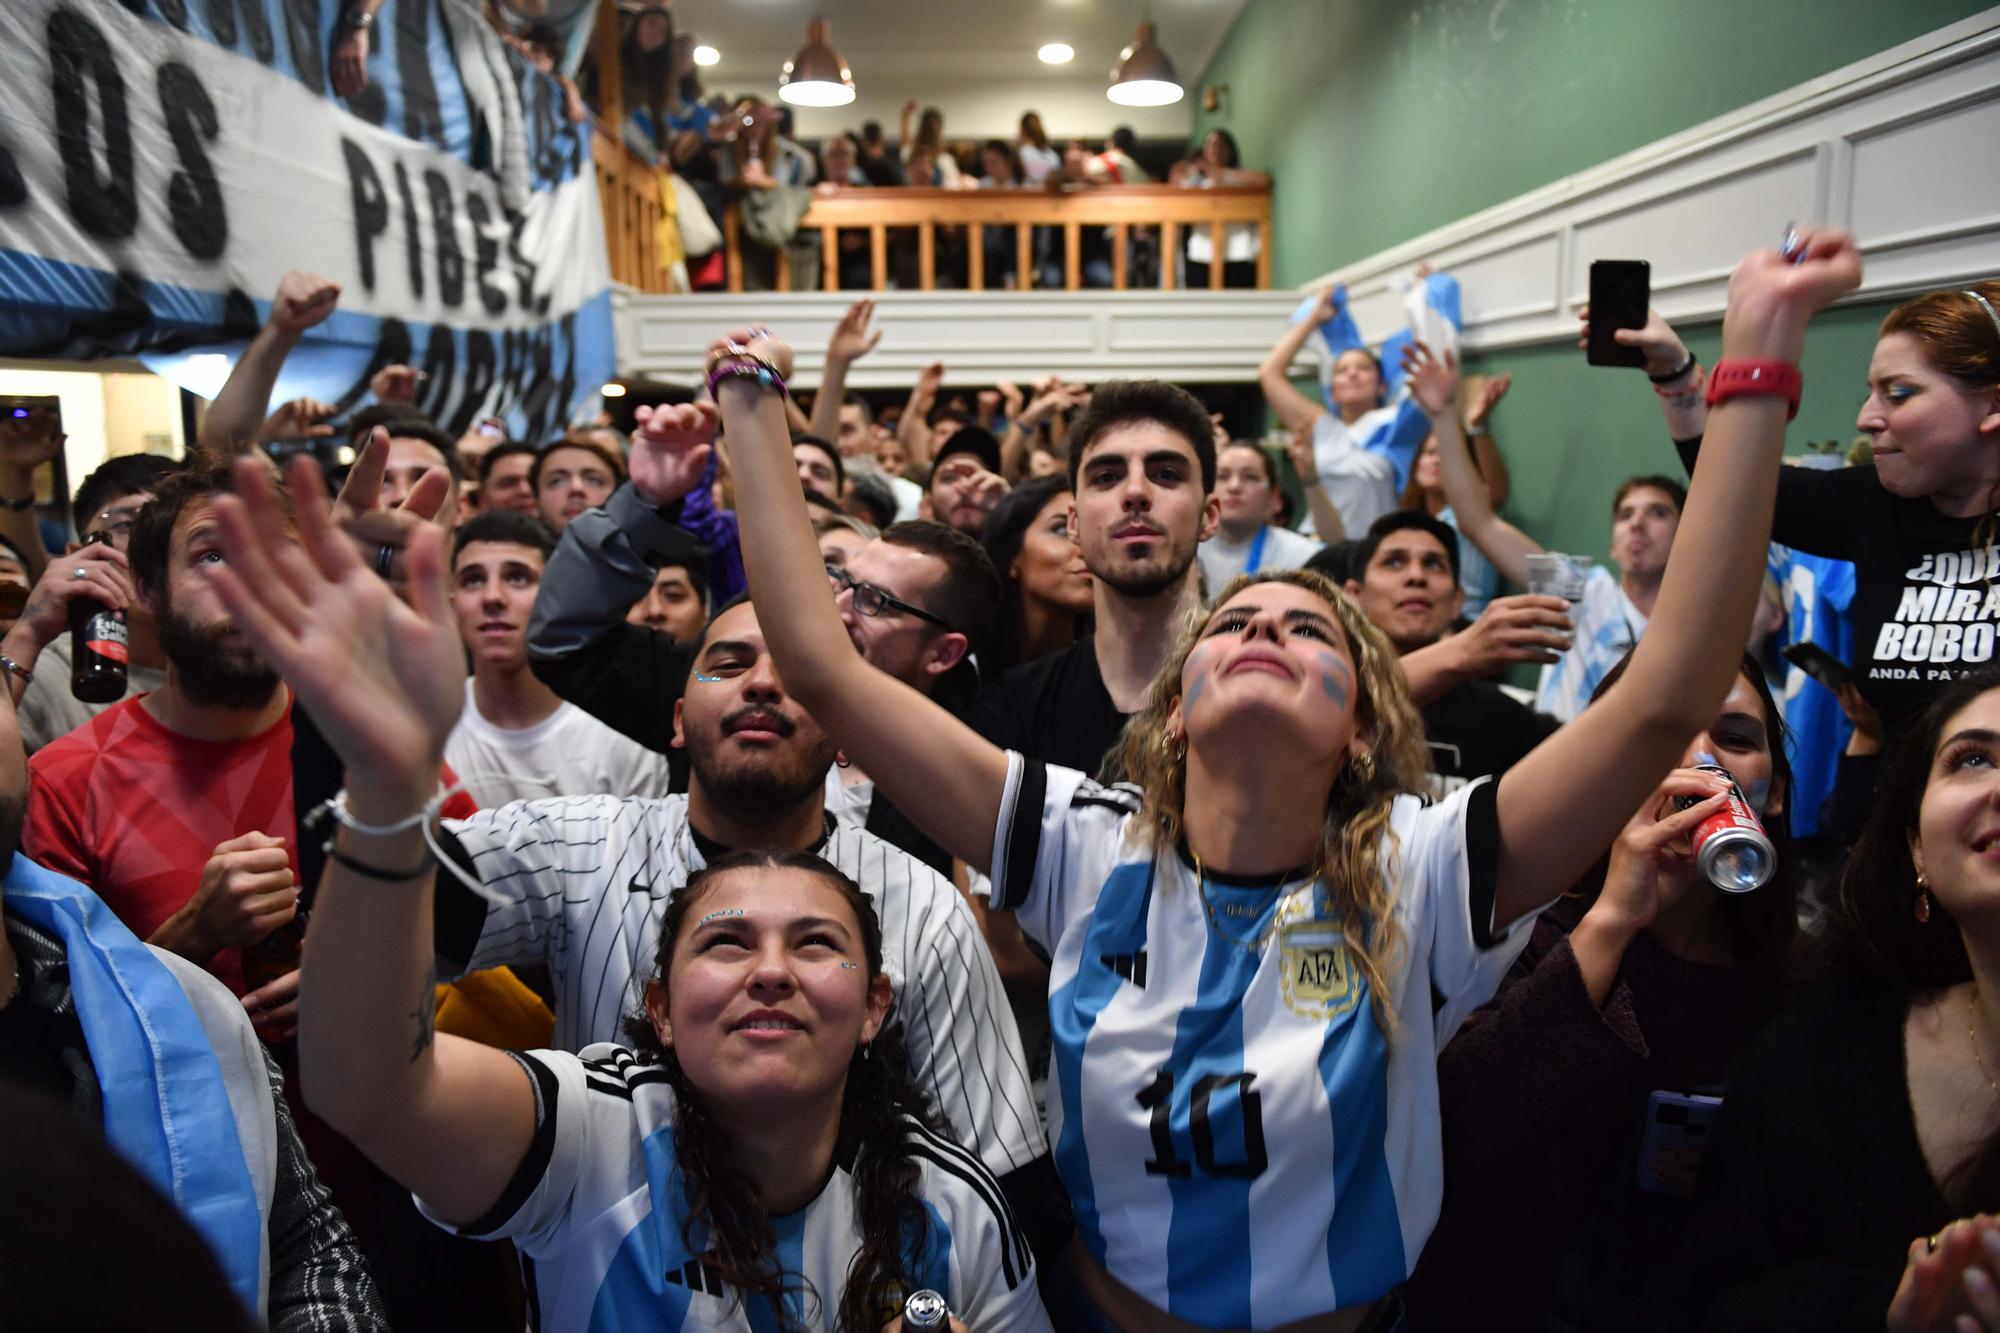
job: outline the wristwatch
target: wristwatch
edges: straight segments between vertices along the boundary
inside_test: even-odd
[[[351,30],[366,30],[374,25],[376,16],[373,12],[365,11],[356,8],[344,10],[339,19],[339,26]]]

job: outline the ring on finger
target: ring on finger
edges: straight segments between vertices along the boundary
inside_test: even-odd
[[[80,580],[86,578],[88,574],[88,570],[83,567],[75,567],[72,575],[73,579]]]

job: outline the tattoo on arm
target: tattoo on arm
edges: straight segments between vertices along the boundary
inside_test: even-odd
[[[413,1023],[413,1042],[410,1063],[415,1064],[433,1044],[435,1035],[435,1011],[436,969],[434,963],[426,972],[415,1006],[410,1016]]]

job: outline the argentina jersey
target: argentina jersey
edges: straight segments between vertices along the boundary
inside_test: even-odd
[[[1572,607],[1573,642],[1557,661],[1542,668],[1534,708],[1563,722],[1573,721],[1588,704],[1599,683],[1644,633],[1648,617],[1637,609],[1625,593],[1616,574],[1602,565],[1590,568],[1581,601]]]
[[[821,1193],[803,1210],[773,1219],[778,1263],[788,1278],[784,1320],[763,1297],[741,1299],[688,1244],[682,1224],[690,1212],[672,1130],[674,1097],[663,1069],[640,1062],[625,1048],[599,1043],[578,1054],[556,1051],[514,1053],[536,1086],[537,1128],[520,1168],[488,1214],[465,1228],[449,1227],[418,1199],[424,1215],[464,1236],[511,1239],[533,1263],[533,1293],[542,1328],[583,1333],[697,1330],[774,1333],[781,1329],[833,1330],[848,1271],[861,1242],[851,1161],[836,1160]],[[906,1121],[901,1148],[917,1164],[927,1224],[922,1246],[911,1245],[906,1271],[912,1290],[933,1289],[972,1328],[1042,1332],[1050,1327],[1037,1291],[1031,1254],[995,1182],[975,1155],[914,1121]],[[884,1323],[901,1297],[888,1292]]]
[[[1196,872],[1183,856],[1130,840],[1137,796],[1013,754],[995,843],[993,907],[1016,910],[1022,929],[1051,955],[1049,1130],[1082,1240],[1111,1276],[1157,1308],[1201,1326],[1268,1327],[1376,1300],[1405,1279],[1437,1217],[1442,1194],[1436,1053],[1472,1009],[1489,998],[1527,937],[1525,920],[1485,949],[1473,935],[1473,902],[1490,923],[1495,844],[1493,783],[1481,780],[1435,805],[1401,796],[1393,808],[1387,861],[1403,943],[1389,971],[1396,1031],[1386,1039],[1371,1007],[1370,989],[1309,881],[1247,883]]]

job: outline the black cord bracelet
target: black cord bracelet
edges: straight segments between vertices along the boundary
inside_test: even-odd
[[[1694,369],[1697,363],[1697,358],[1691,350],[1682,364],[1672,371],[1664,374],[1649,374],[1648,378],[1654,385],[1665,385],[1680,379]]]
[[[421,862],[414,868],[407,871],[385,869],[362,861],[342,851],[329,839],[324,845],[325,854],[332,860],[343,867],[362,876],[384,882],[411,882],[432,873],[435,866],[434,858],[427,852]]]

